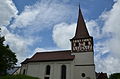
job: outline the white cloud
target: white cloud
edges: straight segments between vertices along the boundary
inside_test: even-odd
[[[29,56],[28,53],[29,52],[28,47],[29,45],[33,44],[33,40],[31,39],[27,39],[23,38],[18,35],[13,34],[9,32],[9,30],[5,27],[1,27],[1,32],[4,37],[5,35],[5,44],[9,44],[10,45],[10,49],[14,52],[15,52],[19,61],[20,64],[21,60],[23,60],[25,57]],[[21,58],[22,58],[23,59],[21,59]]]
[[[34,53],[38,52],[42,52],[47,50],[43,48],[36,48],[34,52]]]
[[[119,19],[120,21],[120,15],[119,17],[120,13],[120,7],[119,9],[120,5],[119,7],[120,3],[120,0],[116,2],[113,6],[112,10],[109,11],[109,13],[108,11],[106,15],[107,19],[105,20],[105,24],[103,30],[103,32],[107,33],[105,32],[110,33],[111,32],[119,37],[120,37],[119,31],[120,27],[117,25],[120,25]],[[113,28],[114,28],[114,29],[113,30]]]
[[[119,66],[120,66],[119,62],[120,63],[119,57],[116,55],[112,55],[116,52],[110,51],[113,50],[109,48],[109,46],[108,42],[97,42],[99,43],[95,44],[95,57],[96,71],[99,72],[105,72],[109,74],[114,73],[119,73],[120,71]]]
[[[17,12],[18,12],[13,2],[11,1],[13,0],[0,0],[0,11],[1,9],[0,14],[0,27],[2,30],[1,31],[2,35],[3,35],[7,36],[4,38],[6,38],[6,42],[7,44],[10,43],[10,48],[18,55],[20,55],[21,51],[23,51],[23,48],[25,49],[26,47],[25,46],[27,45],[22,45],[21,40],[22,42],[24,41],[19,38],[21,37],[17,38],[19,37],[16,37],[16,35],[9,32],[9,30],[4,26],[7,26],[9,23],[12,17],[16,17]],[[22,49],[18,47],[23,47]]]
[[[88,27],[88,32],[89,30],[90,35],[94,37],[94,39],[98,39],[102,37],[102,34],[100,32],[100,27],[95,20],[89,20],[91,21],[86,22],[86,26]]]
[[[19,15],[16,17],[15,23],[13,23],[10,27],[14,28],[18,27],[19,28],[23,28],[27,26],[30,26],[33,21],[35,21],[36,16],[37,18],[38,10],[34,10],[33,8],[33,10],[26,7],[24,12],[23,12]]]
[[[109,55],[107,58],[102,59],[101,57],[97,56],[95,56],[96,68],[97,71],[100,72],[107,72],[108,74],[113,73],[117,73],[118,72],[119,73],[120,72],[119,68],[120,64],[118,63],[120,63],[119,58],[115,58]]]
[[[108,47],[108,43],[107,45],[104,41],[104,43],[102,42],[97,42],[96,44],[95,42],[94,49],[96,56],[98,56],[96,55],[100,56],[104,55],[110,52],[110,51]]]
[[[45,27],[49,27],[53,24],[58,22],[62,20],[64,20],[69,17],[63,15],[68,14],[69,16],[72,12],[70,14],[70,10],[69,6],[61,4],[55,3],[54,2],[48,3],[45,1],[44,3],[40,2],[38,2],[35,4],[30,6],[26,6],[24,10],[21,14],[17,16],[14,22],[10,27],[14,29],[17,28],[32,28],[33,32],[38,30],[38,31],[44,28]]]
[[[98,71],[103,71],[109,73],[111,73],[120,72],[119,65],[120,67],[120,55],[119,51],[120,51],[119,47],[120,41],[120,35],[119,31],[120,27],[119,28],[120,22],[119,23],[120,19],[120,0],[116,0],[110,11],[105,12],[104,11],[100,17],[100,19],[104,21],[104,25],[102,29],[102,35],[105,35],[102,37],[108,38],[103,40],[105,41],[101,41],[100,40],[99,45],[97,43],[96,46],[97,48],[95,49],[99,48],[97,54],[95,55],[96,69]],[[105,55],[107,53],[109,53],[108,56],[105,57],[103,55]],[[102,45],[103,46],[98,46],[100,45]],[[101,58],[102,56],[103,56],[103,58]],[[104,51],[106,52],[105,54]]]
[[[1,17],[0,15],[0,26],[5,25],[5,26],[8,25],[12,17],[15,17],[18,11],[17,10],[13,2],[11,1],[13,0],[0,0],[0,11],[1,9],[0,13]]]
[[[34,53],[39,52],[45,52],[54,51],[58,51],[63,49],[53,48],[41,48],[37,47],[36,49],[35,47]]]
[[[69,39],[73,38],[73,37],[75,33],[75,28],[76,24],[69,24],[65,23],[61,23],[56,25],[55,24],[53,31],[53,35],[52,36],[54,41],[57,45],[58,47],[63,48],[68,48],[66,49],[70,48],[71,45],[69,44],[71,44]]]
[[[17,12],[18,12],[13,2],[11,1],[13,0],[0,0],[0,11],[1,9],[0,13],[1,17],[0,15],[0,23],[1,33],[4,37],[5,35],[5,44],[9,44],[9,45],[13,52],[15,52],[19,61],[20,64],[21,60],[25,59],[23,58],[27,56],[27,53],[25,52],[28,52],[28,46],[33,43],[33,40],[31,39],[24,38],[16,34],[11,33],[7,28],[7,26],[9,23],[12,17],[16,17],[17,16]]]

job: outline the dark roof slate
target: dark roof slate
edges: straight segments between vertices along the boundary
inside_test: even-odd
[[[39,62],[52,61],[62,61],[73,60],[75,56],[73,55],[71,55],[71,51],[69,50],[65,50],[67,51],[57,51],[43,52],[38,52],[30,58],[28,59],[27,59],[20,64],[25,64],[29,62]]]
[[[84,38],[90,37],[85,23],[84,20],[80,7],[79,5],[79,13],[78,18],[76,31],[75,36],[71,39],[75,39]]]

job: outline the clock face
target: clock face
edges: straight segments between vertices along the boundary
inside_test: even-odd
[[[86,39],[73,40],[73,51],[79,52],[82,51],[87,51],[85,52],[89,51],[92,51],[92,47],[93,47],[92,43],[92,39],[90,38]]]

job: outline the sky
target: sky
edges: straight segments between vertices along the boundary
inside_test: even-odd
[[[0,0],[0,22],[1,34],[5,37],[6,41],[4,43],[9,45],[11,49],[11,50],[15,52],[19,61],[18,60],[18,64],[19,64],[25,59],[30,57],[36,53],[37,52],[43,51],[64,50],[69,50],[71,45],[69,39],[71,39],[74,35],[76,27],[76,24],[78,16],[78,13],[79,3],[90,35],[93,36],[94,40],[94,54],[95,68],[97,72],[102,72],[111,73],[120,72],[120,51],[119,53],[120,49],[119,47],[120,43],[120,32],[119,34],[120,26],[120,0]]]

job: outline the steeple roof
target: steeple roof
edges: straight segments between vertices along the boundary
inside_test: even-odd
[[[90,37],[88,31],[86,27],[86,24],[85,24],[83,16],[79,5],[79,13],[78,18],[76,31],[75,36],[71,39],[75,39],[84,38]]]

